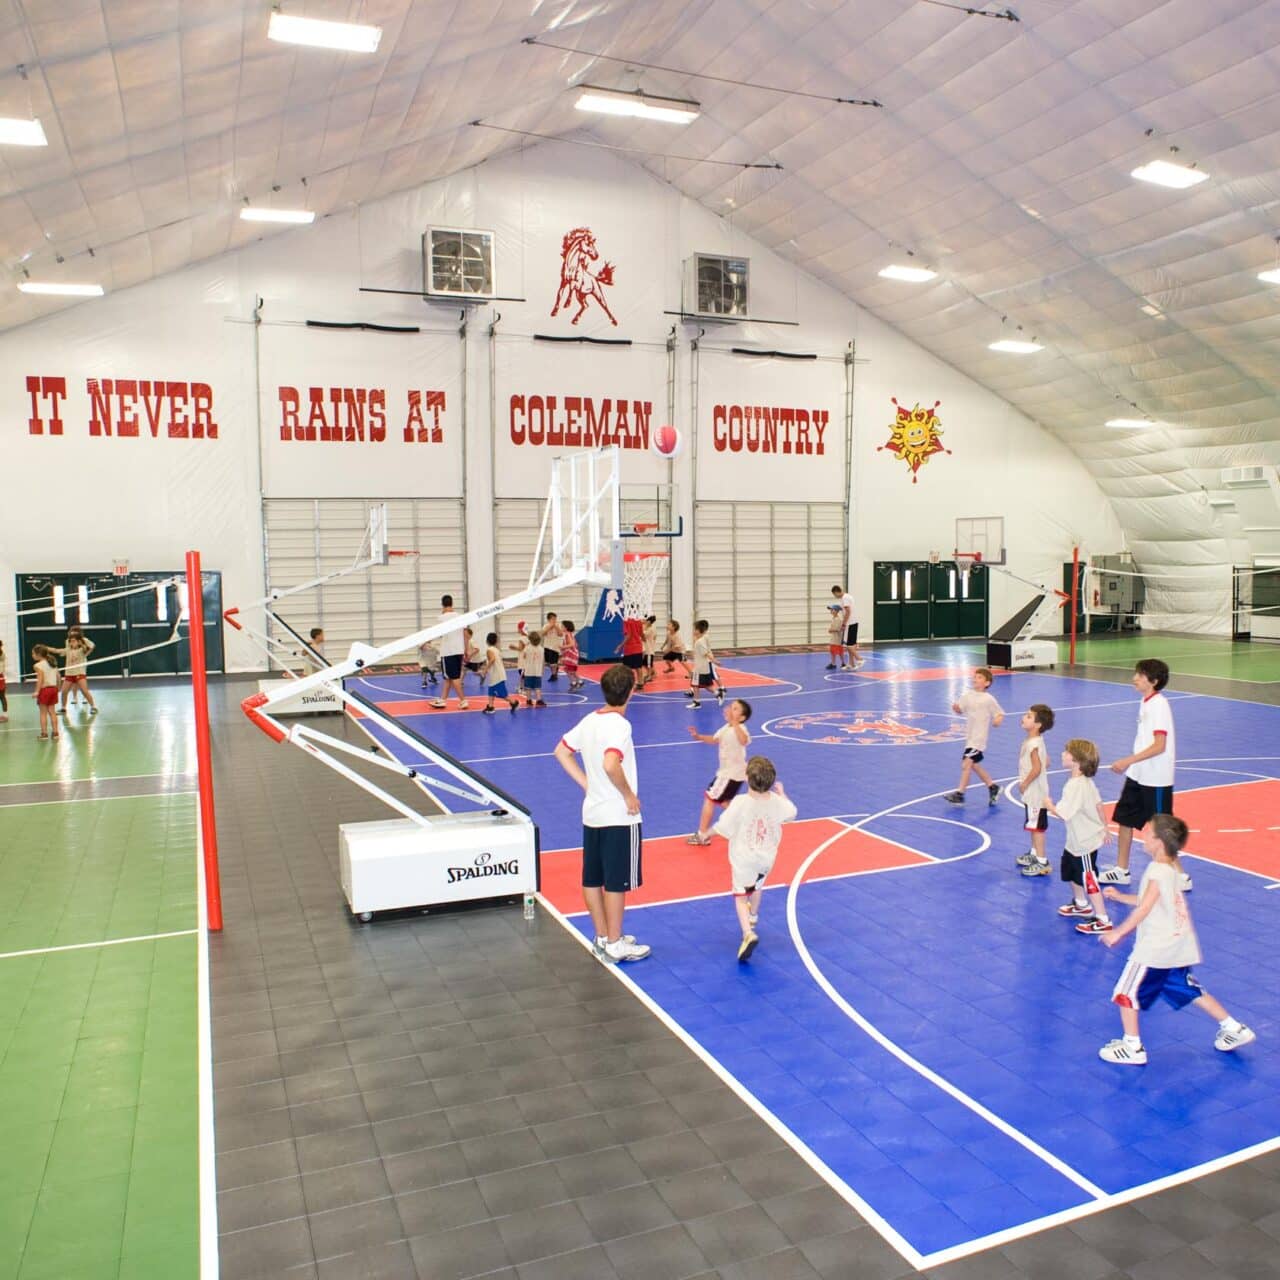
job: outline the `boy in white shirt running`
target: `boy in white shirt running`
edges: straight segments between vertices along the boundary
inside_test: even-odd
[[[642,885],[642,837],[635,750],[625,709],[636,682],[631,670],[619,664],[607,669],[599,681],[606,705],[588,714],[564,735],[554,752],[556,760],[585,792],[583,807],[583,899],[594,925],[594,954],[605,964],[646,959],[652,949],[622,932],[626,893]]]
[[[751,707],[744,699],[734,699],[723,708],[725,724],[713,734],[702,734],[692,725],[687,728],[692,738],[704,743],[717,745],[719,752],[717,771],[705,792],[697,831],[689,837],[687,843],[700,846],[709,845],[713,815],[717,806],[725,807],[733,800],[747,780],[747,764],[746,749],[750,741],[750,735],[745,726],[751,715]]]
[[[749,791],[735,797],[713,829],[714,834],[727,838],[734,903],[742,931],[742,941],[737,952],[739,963],[748,960],[759,941],[756,931],[762,887],[773,867],[781,839],[781,825],[796,818],[796,806],[785,794],[772,762],[764,756],[754,756],[747,763],[746,772]]]
[[[694,623],[693,666],[690,674],[691,685],[684,695],[692,699],[690,705],[695,709],[701,706],[699,695],[703,689],[715,689],[717,701],[724,704],[724,688],[719,679],[715,664],[715,656],[709,637],[709,622],[701,618]]]
[[[1142,697],[1132,753],[1110,764],[1111,771],[1126,777],[1113,813],[1118,830],[1116,865],[1102,872],[1099,879],[1104,883],[1129,885],[1131,846],[1134,833],[1141,830],[1155,814],[1171,813],[1173,808],[1176,745],[1171,705],[1163,693],[1170,676],[1168,665],[1159,659],[1144,659],[1136,662],[1133,684]],[[1191,878],[1180,870],[1182,891],[1192,889]]]
[[[1230,1015],[1222,1004],[1201,988],[1190,968],[1203,959],[1185,898],[1179,887],[1179,854],[1188,836],[1187,824],[1170,814],[1153,815],[1142,842],[1152,859],[1135,896],[1108,886],[1105,897],[1137,907],[1119,927],[1101,936],[1105,946],[1114,947],[1122,937],[1136,930],[1136,944],[1113,991],[1113,1002],[1119,1006],[1124,1035],[1099,1049],[1099,1056],[1105,1061],[1123,1065],[1144,1065],[1148,1058],[1139,1033],[1139,1014],[1161,997],[1177,1010],[1191,1003],[1219,1022],[1214,1048],[1228,1053],[1256,1040],[1256,1033]]]
[[[1000,788],[981,766],[991,726],[999,727],[1005,714],[996,699],[988,692],[993,680],[992,671],[986,667],[979,667],[974,671],[971,688],[952,704],[952,712],[966,717],[966,732],[961,774],[957,789],[945,795],[947,801],[954,804],[963,804],[971,771],[975,771],[987,787],[990,807],[998,803]]]
[[[1042,735],[1052,729],[1055,719],[1052,709],[1044,704],[1033,704],[1022,717],[1021,724],[1026,736],[1019,752],[1019,789],[1024,807],[1024,828],[1030,835],[1033,850],[1016,858],[1024,876],[1030,878],[1050,875],[1050,868],[1045,849],[1045,834],[1048,823],[1047,805],[1049,798],[1048,775],[1048,754]]]

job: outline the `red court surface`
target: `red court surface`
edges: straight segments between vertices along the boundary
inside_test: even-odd
[[[820,845],[836,836],[805,878],[818,879],[931,861],[924,855],[828,818],[795,821],[785,826],[777,860],[766,884],[772,886],[789,883],[804,860]],[[698,898],[730,891],[727,843],[716,837],[710,846],[689,846],[684,836],[645,839],[643,850],[643,887],[627,894],[628,906]],[[541,853],[542,895],[564,914],[583,912],[581,889],[581,849],[567,849]]]
[[[1225,865],[1242,869],[1273,879],[1280,878],[1280,825],[1267,825],[1280,822],[1280,780],[1268,779],[1251,782],[1239,782],[1176,793],[1175,810],[1192,830],[1185,852]]]
[[[717,666],[717,671],[725,688],[732,689],[783,685],[791,682],[780,680],[749,671]],[[654,679],[646,686],[646,690],[637,696],[643,697],[645,692],[681,692],[689,688],[689,679],[679,667],[670,674],[664,673],[660,659]],[[580,668],[579,674],[586,679],[597,681],[610,664],[593,664]]]

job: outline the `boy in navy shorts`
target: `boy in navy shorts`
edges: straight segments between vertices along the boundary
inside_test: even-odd
[[[1152,859],[1136,895],[1126,894],[1111,886],[1103,891],[1106,897],[1135,907],[1121,926],[1101,935],[1105,946],[1114,947],[1125,934],[1137,931],[1135,946],[1114,989],[1112,1001],[1119,1006],[1124,1037],[1109,1042],[1098,1051],[1102,1060],[1122,1065],[1144,1065],[1148,1058],[1139,1033],[1139,1010],[1145,1011],[1161,997],[1176,1010],[1193,1004],[1219,1023],[1214,1048],[1228,1053],[1256,1040],[1256,1033],[1230,1015],[1222,1004],[1202,989],[1191,970],[1202,958],[1195,929],[1178,879],[1181,874],[1178,856],[1189,835],[1186,823],[1171,814],[1153,815],[1144,837],[1144,847]]]
[[[1111,771],[1126,777],[1113,813],[1118,829],[1116,865],[1103,871],[1098,878],[1103,884],[1130,884],[1130,851],[1134,833],[1141,830],[1156,814],[1170,814],[1173,808],[1176,744],[1171,706],[1163,692],[1171,675],[1167,664],[1158,659],[1144,659],[1136,662],[1133,683],[1142,698],[1136,728],[1132,753],[1110,764]],[[1180,870],[1180,888],[1185,892],[1192,888],[1191,878]]]
[[[583,717],[561,740],[554,752],[557,762],[583,789],[583,899],[594,925],[594,954],[607,965],[645,959],[652,949],[622,931],[626,892],[642,885],[642,837],[635,750],[625,708],[635,686],[635,677],[629,668],[617,664],[605,672],[599,681],[606,705]]]

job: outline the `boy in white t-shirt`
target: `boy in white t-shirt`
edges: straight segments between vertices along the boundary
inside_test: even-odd
[[[1077,932],[1106,934],[1113,927],[1105,908],[1096,873],[1096,853],[1111,837],[1100,795],[1093,780],[1099,765],[1097,746],[1088,739],[1073,739],[1066,742],[1061,761],[1070,774],[1058,804],[1046,798],[1046,809],[1066,823],[1065,845],[1060,868],[1061,878],[1073,887],[1073,901],[1059,908],[1058,915],[1076,921]]]
[[[838,602],[842,632],[841,639],[841,669],[858,668],[864,664],[858,652],[857,643],[859,625],[855,615],[854,598],[839,585],[833,585],[832,594]]]
[[[704,793],[704,799],[697,831],[688,838],[688,844],[703,846],[711,843],[710,831],[716,806],[725,807],[732,801],[747,780],[747,763],[746,750],[751,737],[745,726],[751,715],[751,705],[742,699],[734,699],[723,708],[725,724],[713,734],[702,734],[692,725],[687,728],[692,738],[704,743],[717,745],[719,752],[717,771]]]
[[[1044,704],[1033,704],[1022,717],[1021,724],[1026,736],[1019,752],[1019,789],[1024,807],[1024,828],[1030,835],[1032,850],[1016,859],[1023,876],[1030,878],[1047,876],[1051,873],[1045,847],[1045,834],[1048,823],[1048,756],[1043,734],[1052,729],[1055,721],[1053,710]]]
[[[690,705],[695,709],[701,706],[699,695],[703,689],[715,689],[717,701],[724,704],[724,689],[715,666],[715,656],[709,637],[709,622],[702,618],[694,623],[693,666],[690,674],[691,684],[685,695],[692,699]]]
[[[652,949],[623,933],[625,894],[642,885],[642,837],[635,750],[625,709],[636,682],[631,670],[619,664],[606,670],[599,681],[606,705],[587,715],[564,735],[554,752],[557,762],[583,789],[583,899],[594,925],[593,951],[598,959],[607,964],[643,960]]]
[[[465,640],[461,627],[439,636],[437,641],[442,665],[444,684],[440,695],[429,704],[436,709],[445,709],[451,688],[456,690],[459,710],[467,710],[469,705],[463,684],[463,670],[465,647]],[[441,597],[442,610],[438,621],[442,623],[450,622],[457,617],[452,596],[447,594]]]
[[[963,803],[971,771],[976,772],[987,787],[990,807],[998,803],[1000,788],[981,765],[992,726],[999,727],[1005,714],[996,699],[988,691],[993,681],[993,674],[988,667],[979,667],[973,672],[972,687],[951,705],[953,713],[966,717],[966,732],[961,774],[957,789],[945,795],[947,801],[954,804]]]
[[[714,833],[728,840],[732,892],[742,934],[737,960],[744,962],[749,959],[759,941],[756,931],[762,887],[773,867],[781,839],[781,825],[796,818],[796,806],[785,794],[772,762],[764,756],[754,756],[747,762],[746,773],[749,790],[735,797],[713,829]]]
[[[1153,860],[1145,872],[1136,896],[1109,887],[1104,891],[1107,898],[1137,907],[1121,925],[1102,936],[1104,944],[1112,948],[1128,933],[1137,930],[1136,942],[1111,998],[1120,1008],[1124,1037],[1109,1042],[1098,1051],[1102,1060],[1123,1065],[1144,1065],[1148,1058],[1139,1034],[1139,1010],[1147,1010],[1161,996],[1177,1010],[1193,1003],[1220,1024],[1213,1047],[1227,1053],[1254,1041],[1257,1034],[1229,1014],[1223,1005],[1200,987],[1191,970],[1202,958],[1195,930],[1179,881],[1181,873],[1178,856],[1188,837],[1187,824],[1171,814],[1154,814],[1144,835],[1144,847]]]
[[[1102,872],[1099,879],[1104,883],[1129,885],[1131,846],[1134,833],[1141,830],[1155,814],[1173,812],[1176,747],[1171,705],[1163,692],[1171,675],[1167,664],[1158,659],[1144,659],[1136,662],[1133,684],[1142,697],[1132,753],[1110,764],[1112,772],[1125,775],[1122,791],[1113,811],[1113,818],[1118,828],[1117,865]],[[1189,891],[1192,886],[1191,878],[1180,871],[1182,891]]]

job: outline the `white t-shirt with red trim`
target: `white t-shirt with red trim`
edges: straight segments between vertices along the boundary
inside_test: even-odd
[[[632,791],[638,795],[637,774],[631,724],[620,711],[600,709],[585,716],[563,736],[562,742],[581,757],[588,783],[582,809],[583,826],[597,828],[640,824],[640,814],[628,814],[623,796],[605,771],[606,758],[611,754],[620,758],[624,776]]]
[[[1137,783],[1150,787],[1167,787],[1173,785],[1175,769],[1175,738],[1171,704],[1161,691],[1145,697],[1140,707],[1133,749],[1134,755],[1152,746],[1159,734],[1165,735],[1165,749],[1161,754],[1135,763],[1128,768],[1127,775]]]

